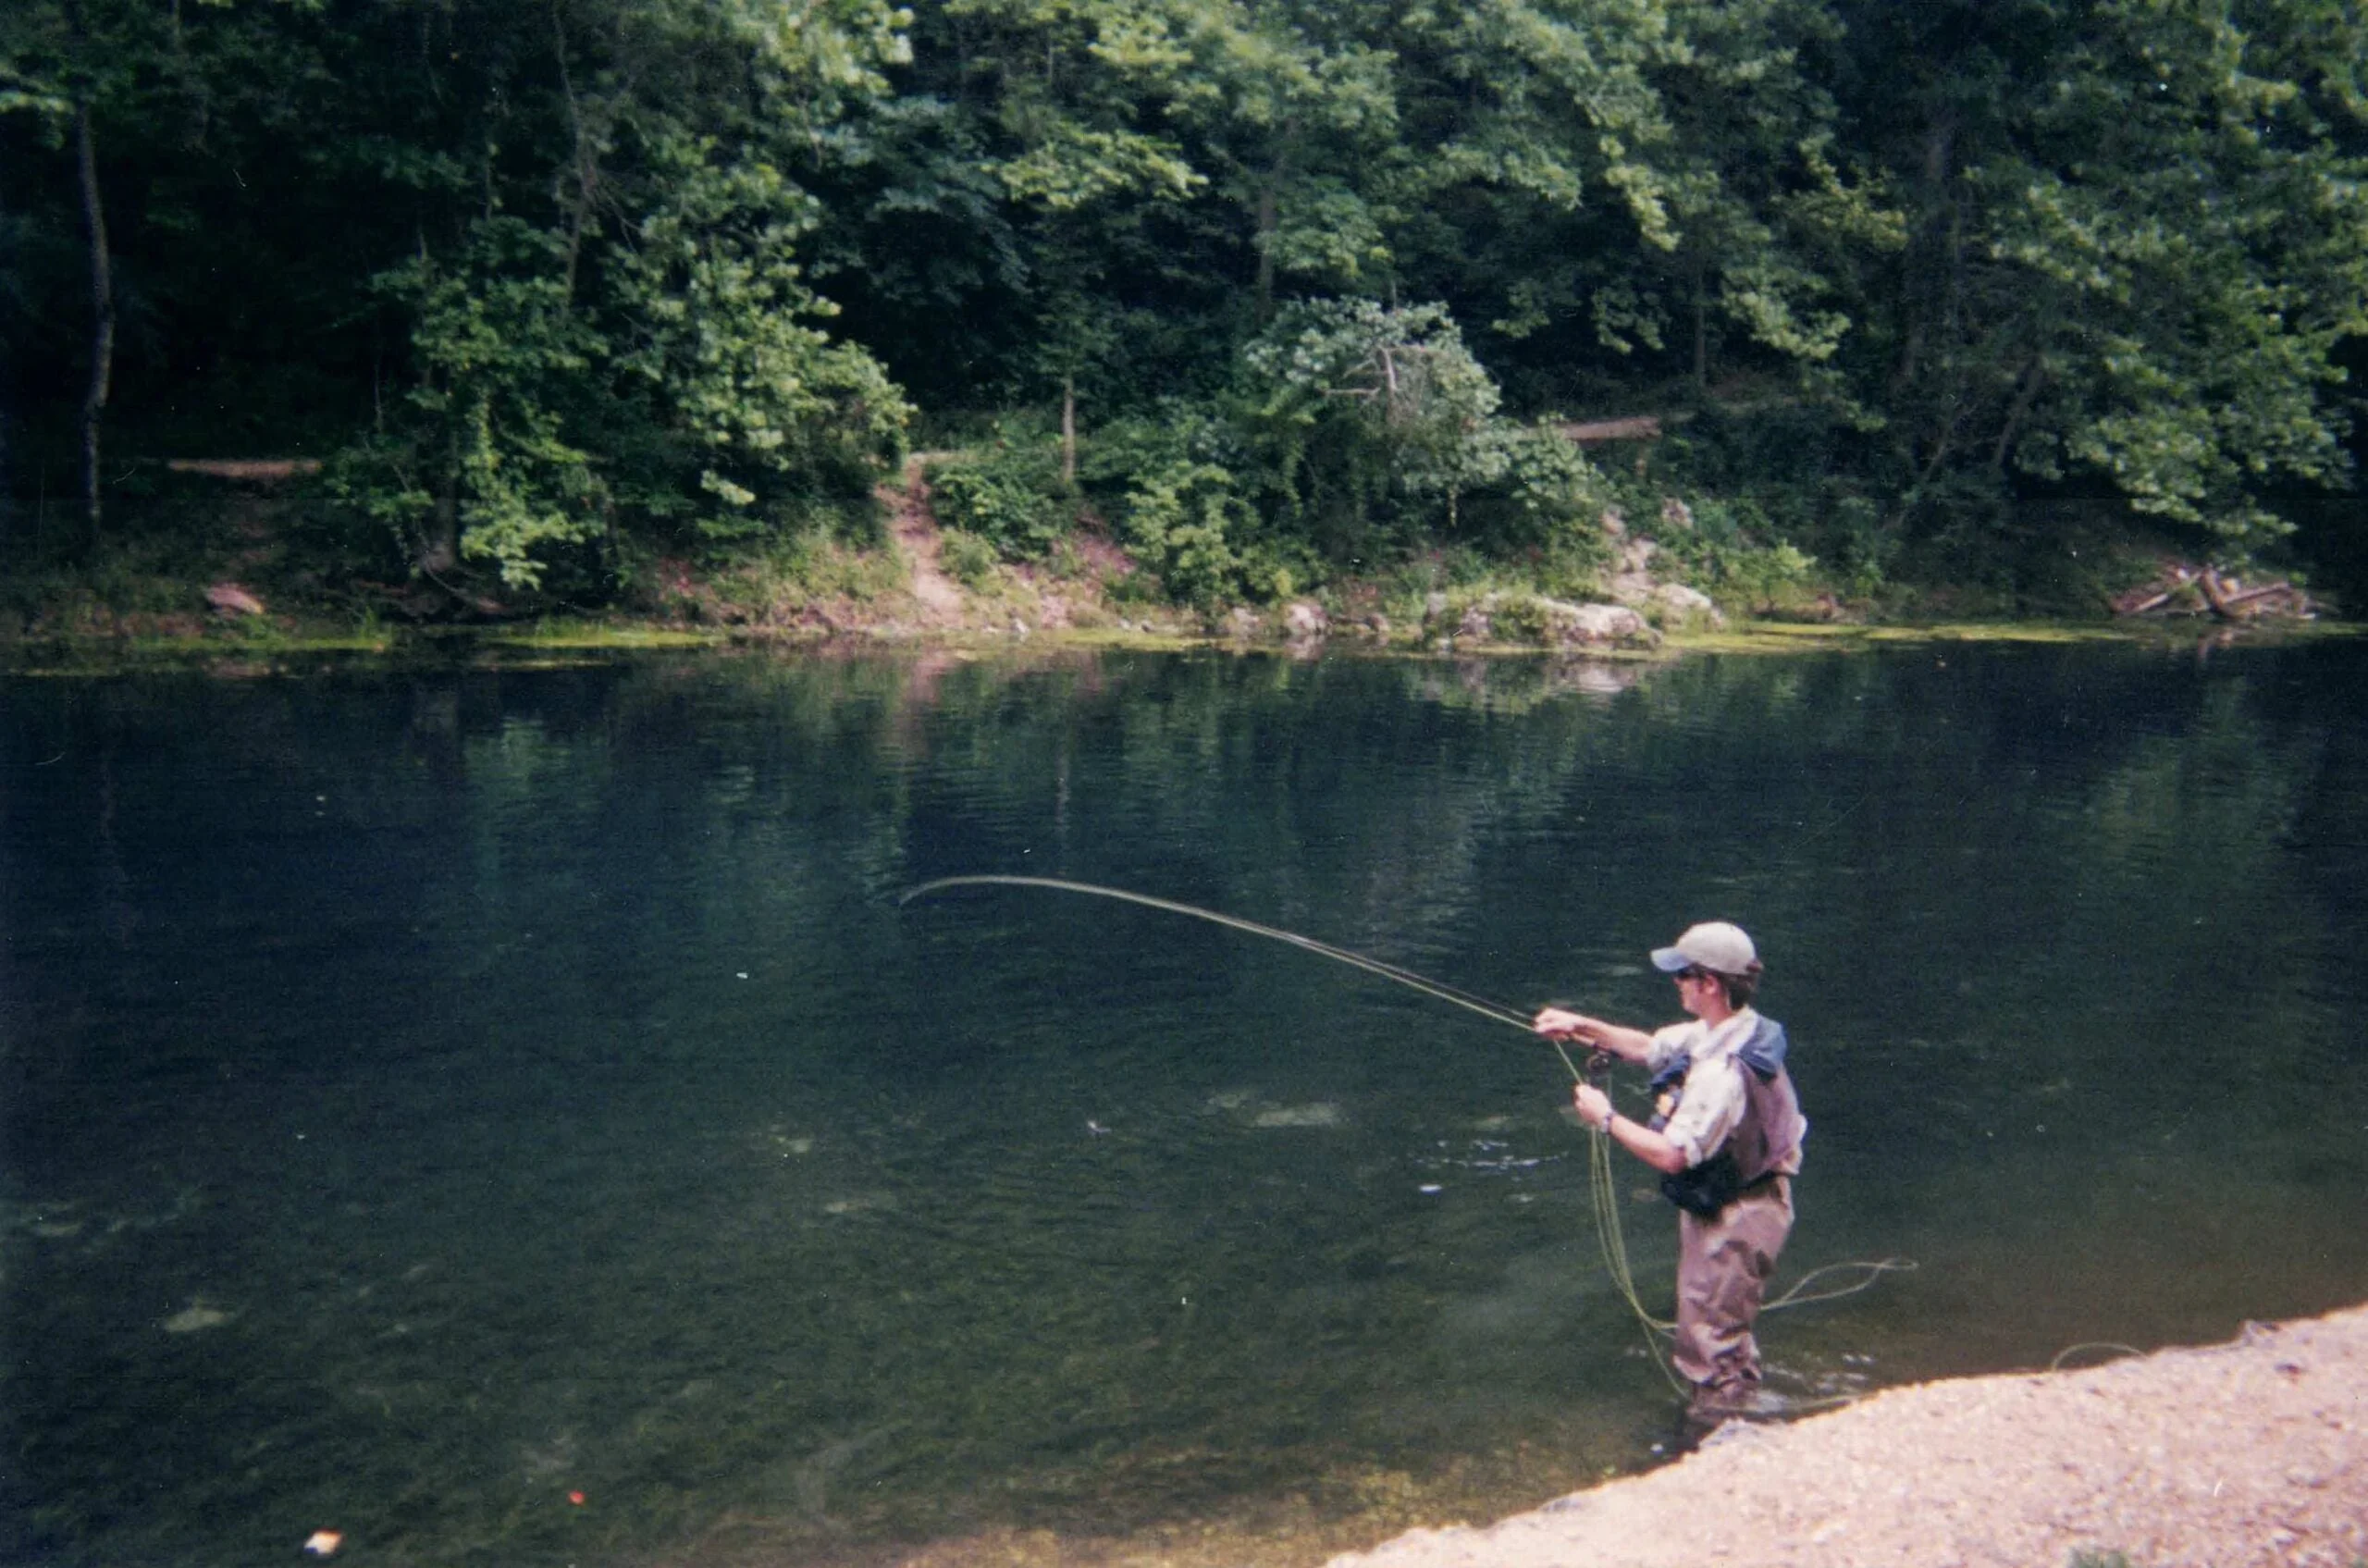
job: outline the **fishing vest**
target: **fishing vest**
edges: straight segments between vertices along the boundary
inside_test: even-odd
[[[1744,1080],[1745,1103],[1743,1116],[1718,1150],[1701,1163],[1661,1180],[1661,1191],[1677,1205],[1704,1218],[1713,1217],[1748,1186],[1795,1165],[1807,1128],[1793,1083],[1782,1066],[1788,1044],[1782,1024],[1762,1017],[1749,1038],[1733,1053]],[[1680,1056],[1655,1077],[1653,1088],[1665,1092],[1650,1127],[1660,1131],[1675,1108],[1684,1075],[1691,1069],[1691,1056]]]
[[[1741,1182],[1745,1186],[1795,1161],[1807,1128],[1790,1076],[1780,1067],[1764,1079],[1758,1068],[1745,1063],[1745,1077],[1746,1110],[1723,1147],[1734,1156]]]

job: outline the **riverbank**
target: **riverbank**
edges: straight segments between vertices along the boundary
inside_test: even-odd
[[[1943,586],[1891,586],[1877,599],[1850,602],[1802,583],[1779,593],[1693,574],[1648,538],[1614,530],[1598,583],[1575,598],[1556,598],[1521,566],[1438,554],[1276,603],[1188,606],[1170,602],[1104,532],[1081,526],[1043,562],[1002,562],[972,537],[942,530],[934,514],[923,456],[875,492],[882,532],[870,545],[816,536],[765,549],[643,561],[610,601],[591,608],[495,598],[491,585],[367,581],[325,553],[304,504],[263,483],[220,499],[214,530],[200,543],[130,536],[80,564],[22,574],[0,592],[0,668],[52,672],[188,662],[232,675],[267,673],[286,660],[363,656],[422,661],[564,660],[665,648],[947,648],[980,654],[1019,647],[1208,648],[1427,656],[1512,653],[1638,661],[1690,650],[1790,651],[1802,647],[1927,640],[2111,641],[2206,646],[2345,629],[2318,600],[2281,585],[2243,588],[2164,553],[2161,542],[2132,533],[2114,546],[2128,562],[2046,616],[2004,619],[2008,606]],[[2145,562],[2171,587],[2136,599],[2102,594]]]
[[[1331,1568],[1650,1568],[1746,1562],[1756,1568],[1901,1564],[1919,1568],[2062,1568],[2069,1562],[2126,1562],[2129,1568],[2351,1568],[2368,1561],[2368,1305],[2288,1325],[2251,1325],[2228,1344],[2166,1351],[2081,1370],[1954,1379],[1890,1389],[1836,1412],[1778,1427],[1731,1427],[1674,1465],[1585,1490],[1488,1527],[1415,1530],[1371,1551],[1333,1558]]]
[[[2200,658],[2236,646],[2362,635],[2368,627],[2350,623],[2269,625],[2240,629],[2140,623],[2019,622],[1869,625],[1748,623],[1663,637],[1646,647],[1548,650],[1531,645],[1456,640],[1431,647],[1350,638],[1295,642],[1173,625],[1012,631],[1001,634],[952,631],[794,636],[601,619],[431,630],[314,626],[201,628],[179,633],[0,638],[0,673],[36,677],[189,673],[228,679],[302,675],[345,668],[509,670],[583,667],[656,654],[796,655],[821,658],[912,657],[934,668],[980,661],[1018,671],[1116,653],[1207,651],[1292,659],[1538,660],[1547,683],[1600,689],[1603,679],[1628,685],[1649,666],[1698,654],[1775,655],[1920,646],[2095,644],[2157,648]]]

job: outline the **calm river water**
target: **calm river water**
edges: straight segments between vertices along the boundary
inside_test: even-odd
[[[1599,1263],[1562,1065],[1522,1033],[1291,948],[1160,912],[1043,891],[956,891],[900,907],[900,890],[957,872],[1075,877],[1214,907],[1358,950],[1525,1008],[1554,999],[1643,1022],[1674,1016],[1644,953],[1696,917],[1733,918],[1758,936],[1813,1129],[1785,1280],[1832,1262],[1913,1259],[1861,1294],[1766,1319],[1773,1377],[1796,1398],[2233,1334],[2244,1319],[2316,1313],[2368,1291],[2368,643],[2214,651],[1945,647],[1610,668],[1106,654],[1019,663],[704,657],[572,669],[0,682],[0,1562],[221,1565],[285,1560],[331,1528],[354,1563],[860,1562],[933,1541],[944,1560],[1130,1532],[1187,1543],[1209,1527],[1305,1561],[1418,1519],[1514,1509],[1654,1459],[1674,1405]],[[1665,1309],[1673,1223],[1632,1161],[1617,1178],[1637,1277]]]

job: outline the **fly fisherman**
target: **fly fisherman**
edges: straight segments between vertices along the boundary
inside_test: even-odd
[[[1657,1105],[1649,1123],[1619,1115],[1602,1089],[1583,1081],[1573,1093],[1578,1117],[1662,1174],[1661,1191],[1681,1207],[1674,1364],[1693,1387],[1688,1417],[1705,1427],[1751,1409],[1762,1372],[1752,1331],[1766,1283],[1794,1221],[1790,1179],[1798,1172],[1806,1124],[1785,1067],[1785,1031],[1750,1006],[1763,968],[1748,935],[1732,923],[1711,922],[1691,926],[1672,946],[1652,951],[1654,967],[1672,976],[1689,1020],[1647,1032],[1550,1006],[1537,1014],[1532,1027],[1542,1036],[1577,1041],[1648,1070]]]

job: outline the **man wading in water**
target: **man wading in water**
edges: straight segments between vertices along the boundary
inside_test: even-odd
[[[1675,980],[1682,1007],[1693,1019],[1647,1032],[1549,1006],[1532,1024],[1541,1036],[1577,1041],[1648,1069],[1658,1105],[1649,1124],[1618,1115],[1606,1093],[1585,1082],[1573,1096],[1580,1118],[1664,1175],[1661,1189],[1681,1209],[1674,1364],[1693,1387],[1688,1416],[1703,1427],[1752,1410],[1761,1374],[1753,1328],[1767,1280],[1794,1221],[1790,1190],[1807,1128],[1783,1062],[1787,1043],[1782,1027],[1750,1006],[1762,969],[1749,936],[1732,923],[1710,922],[1691,926],[1671,947],[1654,950],[1652,963]]]

